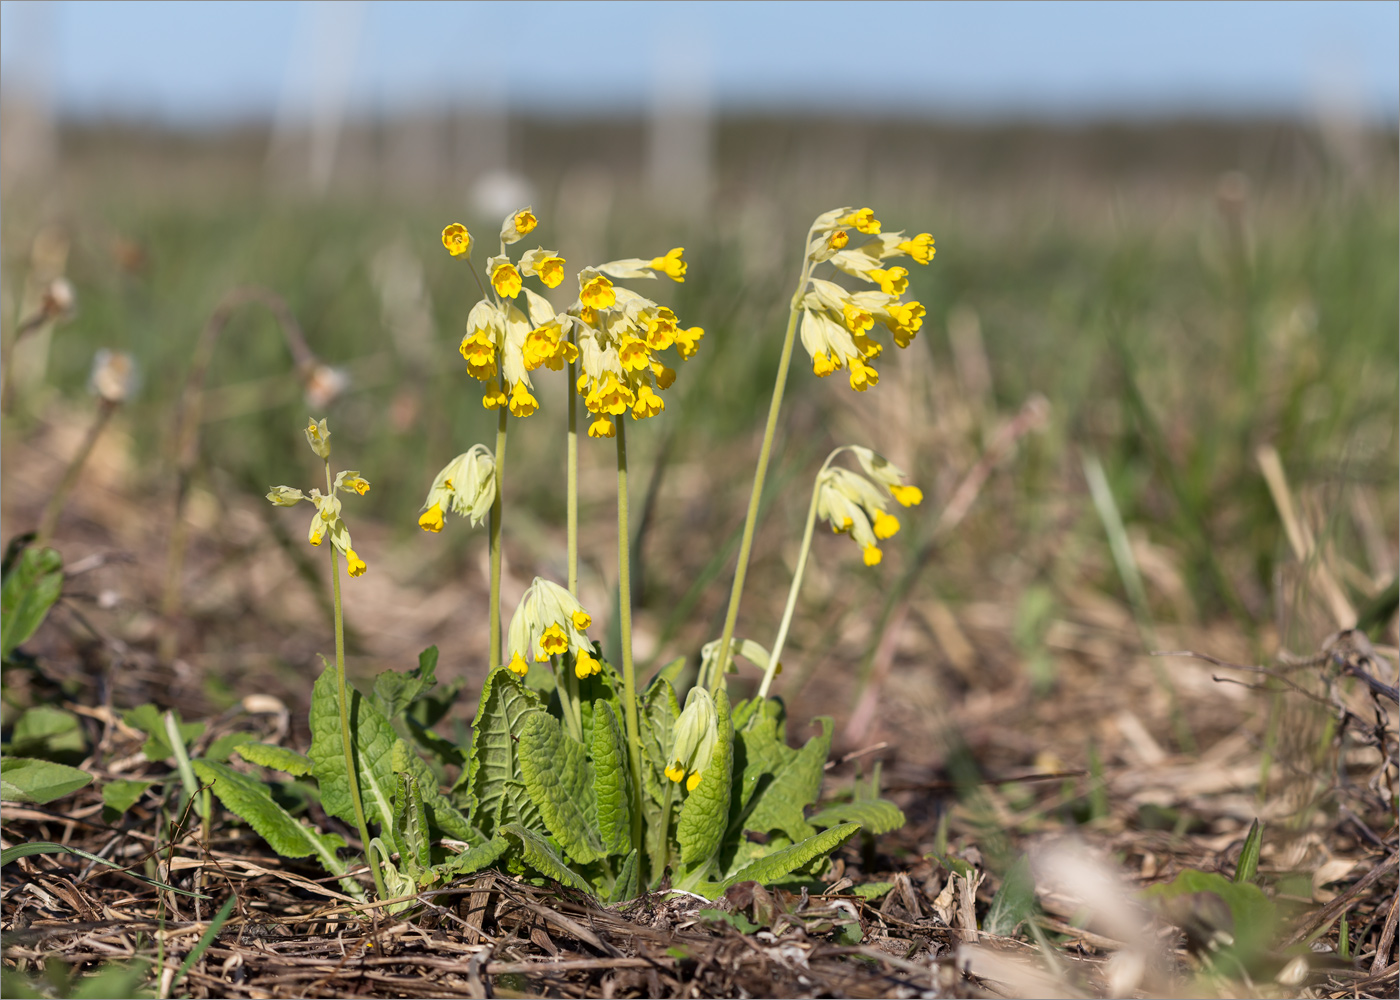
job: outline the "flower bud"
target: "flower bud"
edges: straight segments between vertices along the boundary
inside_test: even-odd
[[[328,462],[330,454],[329,438],[330,434],[326,419],[322,418],[319,422],[313,420],[309,420],[305,433],[309,445],[315,454],[323,460]]]

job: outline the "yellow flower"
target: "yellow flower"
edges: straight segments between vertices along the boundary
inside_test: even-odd
[[[507,668],[523,678],[528,672],[529,666],[517,650],[512,657]]]
[[[841,367],[839,360],[835,360],[822,351],[813,356],[813,372],[819,377],[825,377]]]
[[[876,514],[872,527],[876,537],[883,540],[894,536],[900,529],[900,521],[882,510]]]
[[[903,485],[893,485],[888,488],[895,500],[905,507],[920,505],[923,498],[922,491],[917,486]]]
[[[418,523],[424,530],[434,533],[440,532],[444,526],[444,518],[442,509],[440,504],[436,503],[420,516]]]
[[[572,620],[576,628],[581,631],[587,630],[590,626],[592,622],[591,616],[581,608],[571,614]]]
[[[674,783],[678,783],[684,779],[685,775],[685,768],[678,762],[673,762],[666,767],[664,773],[666,777]]]
[[[642,371],[650,366],[651,360],[647,344],[643,340],[625,336],[618,352],[618,359],[624,369],[635,371]]]
[[[687,778],[686,785],[687,792],[693,792],[700,782],[701,778],[701,771],[695,771]]]
[[[347,485],[351,487],[358,495],[363,495],[370,491],[371,486],[368,481],[360,477],[356,477],[347,481]]]
[[[483,398],[483,406],[488,409],[497,409],[506,404],[507,400],[506,394],[502,391],[496,380],[492,379],[487,385]]]
[[[852,303],[844,303],[842,308],[845,324],[852,333],[857,334],[874,327],[874,318],[871,313]]]
[[[522,236],[531,232],[537,226],[538,222],[537,218],[533,213],[530,208],[526,208],[515,214],[513,218],[514,230]]]
[[[612,419],[605,415],[599,415],[590,425],[588,431],[589,436],[595,438],[611,438],[615,436],[615,427]]]
[[[601,666],[596,658],[586,650],[580,649],[576,655],[574,670],[577,678],[581,680],[601,672]]]
[[[645,419],[659,414],[665,407],[664,400],[653,392],[650,386],[643,385],[638,389],[637,397],[632,409],[634,419]]]
[[[675,371],[664,365],[659,362],[653,362],[651,367],[656,383],[657,387],[663,390],[667,389],[673,384],[676,377]]]
[[[473,377],[483,381],[497,374],[495,342],[483,331],[479,330],[464,337],[459,347],[459,351],[467,362],[469,374]]]
[[[888,269],[873,269],[868,272],[868,276],[879,284],[882,291],[888,295],[902,295],[907,287],[907,277],[909,272],[905,268],[896,266]]]
[[[865,565],[871,567],[875,566],[881,563],[883,557],[880,549],[874,545],[865,547],[863,555],[863,560]]]
[[[522,287],[522,279],[520,273],[515,266],[507,261],[498,262],[491,270],[490,277],[491,284],[499,296],[514,298],[520,294]]]
[[[862,208],[839,220],[840,224],[852,226],[862,233],[872,235],[880,233],[881,224],[879,220],[874,217],[873,210],[867,207]]]
[[[697,326],[686,329],[677,329],[675,336],[675,342],[679,345],[677,349],[683,359],[688,359],[696,353],[698,341],[704,337],[704,331],[701,327]]]
[[[684,248],[672,248],[664,257],[653,258],[650,264],[651,268],[662,271],[669,277],[678,282],[684,282],[687,265],[681,258]]]
[[[309,445],[315,454],[323,460],[329,460],[330,448],[329,442],[330,432],[325,418],[319,421],[309,420],[305,433]]]
[[[519,259],[523,274],[537,276],[543,284],[550,288],[557,287],[563,280],[565,259],[553,251],[541,247],[526,253]]]
[[[358,577],[363,575],[367,569],[367,565],[355,552],[352,548],[348,548],[346,552],[346,558],[350,577]]]
[[[847,231],[843,230],[834,230],[827,236],[827,247],[835,252],[845,248],[849,241],[849,235]]]
[[[897,244],[897,249],[907,254],[920,265],[927,265],[935,254],[936,250],[933,237],[928,233],[922,233],[909,240],[903,241]]]
[[[885,322],[893,334],[897,346],[903,348],[908,346],[922,325],[925,309],[923,305],[915,300],[906,303],[894,302],[887,307],[888,318]]]
[[[444,245],[454,257],[469,253],[472,242],[470,234],[464,225],[457,222],[444,228],[442,232],[442,241]]]
[[[878,384],[879,377],[877,370],[866,364],[859,358],[850,359],[850,368],[849,381],[852,389],[862,392],[874,385]]]
[[[511,414],[519,418],[528,417],[538,409],[538,401],[530,392],[524,381],[519,381],[513,386],[510,399],[509,408]]]
[[[610,308],[616,303],[616,295],[612,283],[606,276],[598,274],[586,281],[581,287],[580,300],[585,307],[592,309],[605,309]]]
[[[673,311],[665,307],[660,307],[648,321],[646,342],[652,350],[664,350],[670,347],[675,340],[678,329],[677,317]]]
[[[568,648],[568,636],[558,623],[548,626],[540,637],[539,642],[540,651],[536,656],[536,661],[544,661],[550,656],[563,654]]]

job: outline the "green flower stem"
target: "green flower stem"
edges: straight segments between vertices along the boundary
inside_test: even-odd
[[[664,872],[669,864],[669,833],[671,810],[675,784],[668,779],[664,779],[664,789],[660,823],[657,830],[652,833],[655,841],[652,847],[652,873]]]
[[[841,446],[831,452],[820,469],[815,480],[808,512],[798,561],[778,633],[771,648],[769,662],[757,696],[761,699],[766,698],[779,666],[781,654],[788,634],[805,569],[810,552],[817,512],[819,492],[822,476],[835,458],[850,446]]]
[[[567,529],[567,588],[572,595],[578,597],[578,559],[577,546],[578,524],[578,452],[576,362],[568,362],[567,455],[566,521]],[[570,343],[576,345],[576,334],[571,325],[569,337]]]
[[[642,796],[639,725],[637,706],[635,670],[632,656],[630,558],[625,413],[615,419],[618,463],[618,539],[620,644],[623,665],[625,720],[633,792],[632,815],[632,844],[642,847]]]
[[[583,736],[581,716],[581,702],[578,679],[572,668],[569,667],[563,657],[553,657],[554,661],[558,666],[556,678],[562,673],[564,682],[562,688],[561,702],[564,710],[565,721],[572,736],[579,742],[583,744]]]
[[[69,494],[76,483],[102,432],[120,404],[100,398],[96,418],[90,427],[77,452],[69,464],[59,485],[52,495],[43,512],[34,543],[37,548],[47,544],[55,531],[58,520]]]
[[[489,548],[490,582],[489,613],[489,655],[488,670],[502,665],[501,608],[500,610],[502,497],[503,489],[503,469],[506,455],[508,412],[507,406],[503,405],[498,409],[498,423],[495,454],[495,494],[490,511]]]
[[[801,308],[812,266],[810,255],[805,250],[811,243],[812,233],[810,229],[804,244],[804,262],[799,282],[791,303],[789,321],[787,326],[749,504],[729,603],[714,669],[708,681],[708,687],[713,692],[724,677],[736,624],[765,480],[792,355]]]
[[[329,545],[333,585],[335,641],[339,709],[343,750],[345,759],[350,798],[353,805],[358,832],[375,885],[378,899],[389,899],[376,853],[372,845],[361,799],[350,722],[348,689],[345,669],[343,612],[340,579],[339,554],[333,543]],[[328,458],[325,465],[328,494],[334,496],[334,488]]]

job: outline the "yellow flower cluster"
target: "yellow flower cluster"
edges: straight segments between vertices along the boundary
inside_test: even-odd
[[[495,458],[485,446],[478,444],[458,456],[438,473],[423,505],[418,523],[426,531],[437,533],[444,527],[444,515],[448,510],[469,518],[474,527],[480,524],[489,511],[496,494]]]
[[[315,487],[307,493],[287,486],[273,487],[265,496],[270,502],[280,507],[291,507],[303,501],[311,502],[315,508],[308,530],[308,543],[318,547],[328,536],[335,549],[345,556],[350,575],[357,578],[367,571],[367,565],[353,549],[350,535],[341,515],[340,493],[366,494],[371,488],[370,483],[356,471],[342,471],[335,477],[329,494],[324,495]],[[328,462],[330,453],[329,434],[326,419],[309,422],[306,432],[308,444],[319,457]]]
[[[593,646],[585,633],[592,623],[591,616],[565,588],[537,576],[523,596],[510,623],[507,646],[511,656],[507,667],[522,677],[528,672],[530,658],[537,662],[544,662],[572,651],[574,655],[574,670],[577,678],[584,679],[601,671],[601,666],[594,654]]]
[[[817,515],[828,521],[834,533],[847,533],[862,549],[866,566],[877,566],[883,558],[878,542],[894,536],[901,529],[898,519],[886,512],[886,493],[904,507],[914,506],[922,503],[922,492],[918,487],[904,484],[904,473],[897,467],[869,449],[851,445],[865,475],[838,467],[829,467],[823,471],[817,485]]]
[[[814,374],[823,377],[845,367],[852,390],[863,391],[878,383],[879,375],[871,362],[883,352],[883,345],[870,337],[877,322],[889,330],[897,347],[906,348],[921,327],[926,308],[917,301],[901,299],[907,289],[909,270],[900,266],[885,266],[893,258],[909,257],[918,264],[927,265],[936,252],[931,234],[923,233],[907,239],[902,232],[882,234],[880,222],[868,207],[853,211],[847,207],[826,212],[815,221],[807,253],[811,264],[830,262],[837,270],[878,287],[854,293],[829,280],[810,277],[803,296],[800,337],[812,361]],[[870,237],[858,246],[850,246],[850,229]]]
[[[583,368],[576,385],[593,417],[587,433],[594,438],[610,438],[616,435],[615,419],[630,411],[633,419],[645,419],[661,413],[666,405],[660,394],[673,384],[676,372],[656,356],[673,347],[682,359],[692,358],[705,331],[699,327],[684,328],[673,311],[629,289],[615,285],[612,279],[656,278],[658,272],[683,283],[687,266],[682,258],[683,248],[674,248],[662,257],[616,260],[579,273],[579,299],[566,311],[572,323]]]
[[[505,248],[517,242],[536,228],[539,220],[528,207],[506,217],[500,232],[501,254],[488,259],[486,267],[491,296],[475,304],[468,317],[467,330],[459,348],[471,376],[486,384],[482,404],[492,410],[506,405],[514,416],[525,417],[534,413],[539,405],[528,373],[543,364],[557,370],[577,355],[562,322],[545,298],[524,286],[524,278],[535,277],[547,288],[557,287],[563,280],[565,259],[554,251],[539,246],[512,262]],[[455,257],[470,252],[471,238],[463,226],[454,223],[443,230],[443,244]],[[516,305],[523,295],[525,309]]]

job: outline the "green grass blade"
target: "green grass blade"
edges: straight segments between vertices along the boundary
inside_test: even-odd
[[[206,952],[229,917],[236,902],[236,897],[231,895],[213,919],[203,935],[181,964],[172,982],[172,987],[179,985],[190,969]]]

